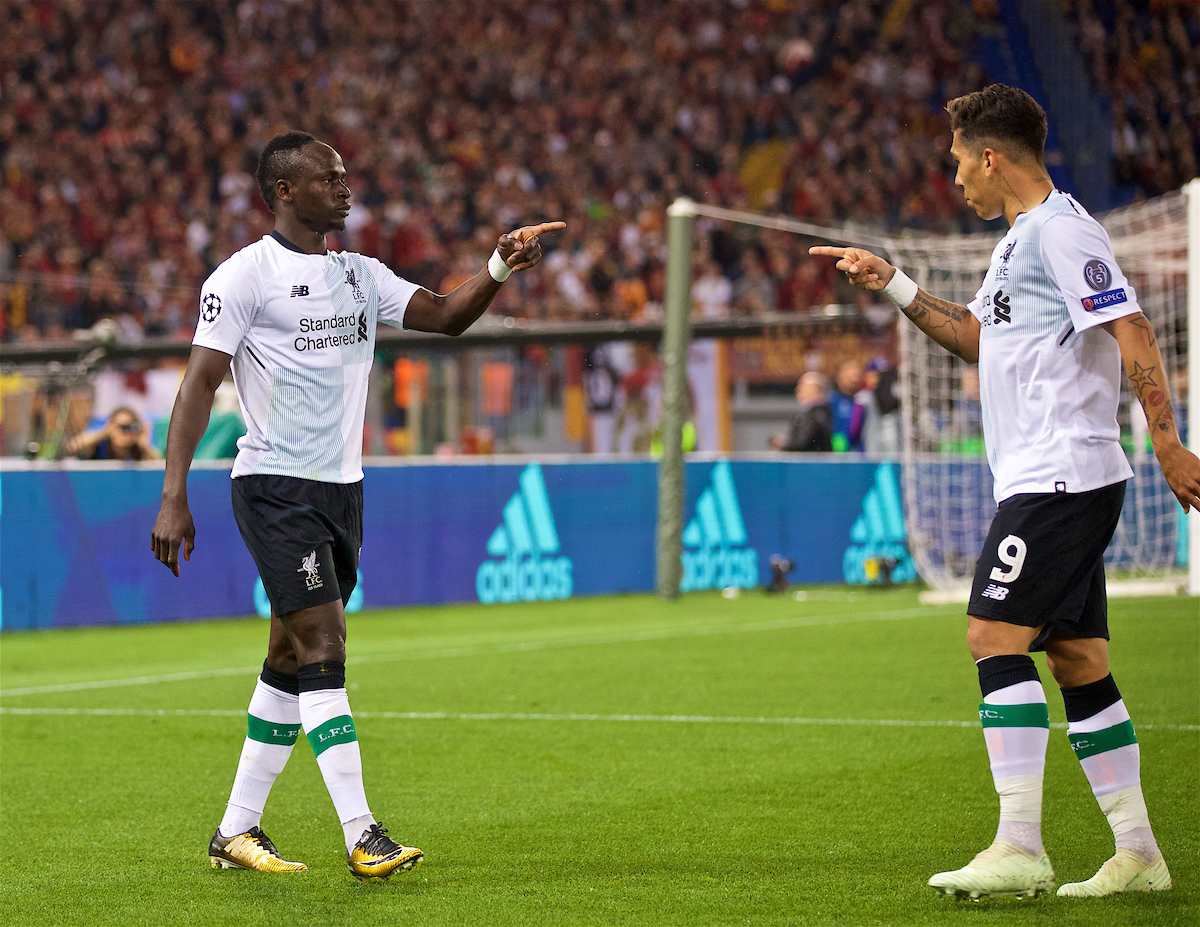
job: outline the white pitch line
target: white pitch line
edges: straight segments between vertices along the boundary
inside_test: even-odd
[[[734,625],[708,625],[684,629],[662,629],[628,634],[571,639],[550,639],[481,646],[350,657],[346,665],[397,662],[411,660],[438,659],[499,653],[517,653],[537,650],[640,642],[678,638],[777,630],[809,626],[822,626],[869,621],[890,621],[918,617],[933,617],[945,608],[909,608],[886,613],[876,611],[847,613],[839,615],[820,615]],[[0,690],[0,698],[40,694],[48,694],[203,679],[257,673],[262,669],[259,665],[166,674],[37,686]]]
[[[173,709],[71,708],[22,708],[0,707],[0,714],[27,716],[82,716],[187,717],[240,718],[246,716],[246,711],[224,710]]]
[[[685,715],[554,713],[483,713],[356,711],[354,717],[366,720],[524,721],[627,723],[631,722],[656,723],[833,726],[979,728],[979,721],[938,720],[825,718]],[[72,716],[195,717],[242,718],[246,712],[233,710],[85,708],[14,708],[0,707],[0,714],[31,716]],[[1200,732],[1200,725],[1184,725],[1147,723],[1136,725],[1139,730]],[[1066,730],[1067,723],[1055,722],[1049,727]]]
[[[151,676],[143,676],[114,679],[29,687],[0,691],[0,697],[68,692],[152,684],[166,682],[182,681],[240,675],[261,671],[261,665],[250,667],[240,667],[176,673]]]

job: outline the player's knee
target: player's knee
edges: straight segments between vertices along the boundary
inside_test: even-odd
[[[1086,685],[1104,678],[1109,672],[1106,647],[1089,641],[1073,640],[1051,640],[1046,645],[1047,667],[1061,688],[1069,688]]]
[[[1047,650],[1046,657],[1047,667],[1060,687],[1072,687],[1080,684],[1076,680],[1087,675],[1087,661],[1083,659],[1077,654],[1060,652],[1056,654]]]
[[[968,629],[966,637],[969,651],[973,660],[979,660],[982,656],[986,656],[987,654],[980,652],[985,648],[980,634],[973,629]]]
[[[346,660],[346,653],[344,637],[340,634],[330,633],[313,635],[306,640],[297,642],[297,659],[300,665],[306,665],[312,663],[339,663],[344,664]]]
[[[977,661],[986,657],[1007,654],[1026,653],[1036,630],[995,620],[986,619],[970,615],[966,640],[973,659]]]
[[[969,621],[966,638],[969,650],[973,659],[978,660],[993,655],[993,636],[990,632],[989,622],[978,619]]]
[[[295,675],[299,666],[295,653],[289,643],[286,648],[279,648],[275,647],[268,649],[267,664],[274,670],[287,675]]]
[[[319,659],[324,662],[336,662],[345,664],[346,660],[346,652],[344,639],[340,637],[327,641],[323,647]]]

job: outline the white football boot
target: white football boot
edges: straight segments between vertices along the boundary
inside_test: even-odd
[[[1137,853],[1127,848],[1118,848],[1113,857],[1106,861],[1092,878],[1082,882],[1063,884],[1056,894],[1063,897],[1097,897],[1124,892],[1144,892],[1169,890],[1172,886],[1171,878],[1162,854],[1153,864]]]
[[[931,877],[928,884],[936,890],[948,896],[964,896],[976,901],[983,897],[1006,896],[1029,897],[1053,891],[1055,885],[1053,869],[1044,851],[1035,857],[1014,844],[997,839],[988,848],[981,852],[967,865],[957,870],[939,873]]]

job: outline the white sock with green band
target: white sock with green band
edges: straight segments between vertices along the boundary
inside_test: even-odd
[[[376,822],[371,814],[363,786],[361,756],[344,680],[344,666],[327,663],[301,667],[299,707],[302,723],[343,829],[348,852],[352,849],[366,829]],[[313,682],[341,681],[340,688],[308,688]],[[336,679],[336,671],[316,671],[314,667],[327,668],[337,665],[341,669],[340,679]]]
[[[1085,686],[1062,689],[1068,720],[1068,737],[1095,796],[1113,831],[1116,847],[1130,849],[1153,863],[1160,855],[1150,824],[1140,782],[1140,751],[1131,719],[1113,679],[1111,675]]]
[[[995,787],[999,797],[1000,817],[996,838],[1014,844],[1034,856],[1042,854],[1041,818],[1044,766],[1049,733],[1048,709],[1044,693],[1032,659],[1026,655],[1003,655],[982,659],[978,664],[983,701],[978,708]]]
[[[301,728],[298,696],[273,687],[259,678],[248,708],[247,732],[230,796],[219,830],[222,837],[231,837],[259,826],[264,807],[274,782],[285,766]]]

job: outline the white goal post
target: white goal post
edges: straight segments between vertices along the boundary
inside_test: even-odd
[[[990,470],[984,455],[976,373],[901,319],[901,367],[903,431],[903,487],[910,549],[923,580],[935,589],[958,595],[969,582],[995,508]],[[1154,326],[1189,448],[1200,451],[1200,214],[1200,178],[1178,192],[1096,216],[1109,233],[1117,261],[1137,292],[1139,303]],[[942,235],[914,232],[889,234],[857,225],[824,226],[783,217],[758,215],[713,207],[682,199],[672,205],[669,259],[675,262],[666,293],[667,326],[675,319],[677,337],[686,340],[686,320],[690,309],[686,257],[677,251],[691,244],[692,219],[699,216],[781,230],[881,251],[932,294],[964,305],[974,297],[987,269],[998,234]],[[1139,593],[1187,591],[1200,596],[1200,512],[1185,517],[1150,451],[1145,416],[1126,382],[1119,412],[1123,440],[1136,476],[1129,482],[1122,518],[1105,558],[1114,592],[1123,580]],[[682,525],[682,454],[666,452],[661,465],[658,552],[658,592],[666,598],[677,594],[678,584],[672,565],[679,561],[679,531]],[[686,354],[677,347],[664,353],[664,393],[682,395]],[[663,405],[664,423],[682,421],[682,412]]]

